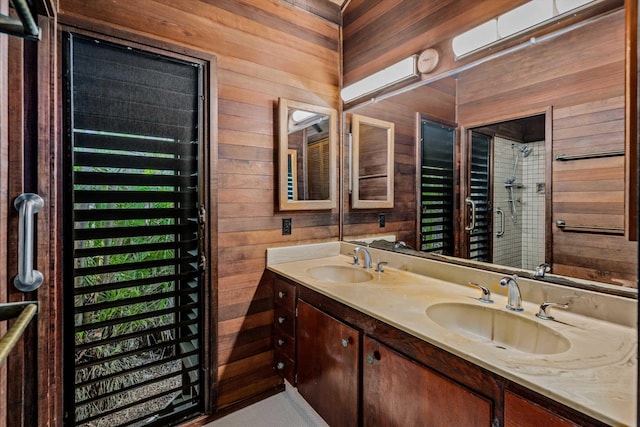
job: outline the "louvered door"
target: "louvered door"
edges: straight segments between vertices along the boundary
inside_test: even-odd
[[[204,408],[203,347],[203,296],[204,235],[201,168],[202,65],[65,33],[65,122],[67,157],[65,187],[65,336],[65,424],[70,425],[156,425],[169,426],[202,413]]]
[[[455,162],[455,128],[422,120],[421,127],[421,152],[419,202],[420,213],[419,236],[419,250],[447,255],[454,255],[454,204],[455,190],[454,186]]]
[[[492,241],[491,236],[492,224],[491,201],[491,184],[490,153],[492,138],[476,132],[471,132],[471,147],[468,154],[470,167],[469,174],[468,191],[466,200],[469,208],[467,212],[468,218],[466,229],[468,246],[468,259],[486,262],[492,262]]]

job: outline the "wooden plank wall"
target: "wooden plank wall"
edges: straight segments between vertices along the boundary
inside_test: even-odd
[[[217,290],[218,299],[217,320],[218,407],[223,408],[277,387],[281,382],[272,369],[271,325],[273,320],[270,280],[263,280],[266,247],[337,240],[339,235],[339,210],[314,212],[289,212],[284,214],[277,211],[276,172],[276,117],[278,97],[337,109],[340,65],[339,46],[339,7],[328,8],[316,1],[246,0],[91,0],[60,0],[60,22],[116,34],[125,32],[194,49],[217,57],[218,111],[217,171],[212,171],[212,180],[218,184],[217,223],[210,225],[210,233],[217,233]],[[292,218],[292,235],[281,235],[282,217]],[[295,4],[324,13],[325,19],[313,14]]]
[[[344,86],[348,85],[413,54],[417,54],[427,48],[435,48],[440,52],[441,64],[433,71],[436,72],[453,62],[450,41],[452,37],[498,15],[498,14],[527,2],[529,0],[484,0],[480,1],[456,0],[426,1],[422,0],[351,0],[343,15],[344,35]]]
[[[355,240],[380,234],[392,234],[412,247],[416,247],[416,195],[416,112],[427,114],[434,118],[450,122],[455,120],[455,95],[456,81],[451,78],[420,89],[411,95],[395,97],[379,102],[372,103],[354,110],[351,112],[374,118],[395,123],[394,207],[387,209],[352,209],[350,204],[349,185],[349,177],[345,173],[343,185],[344,194],[343,199],[344,203],[343,230],[345,240]],[[343,153],[349,152],[349,132],[351,125],[351,114],[347,113],[345,117]],[[383,229],[378,226],[378,216],[381,212],[385,214],[386,225]],[[345,154],[343,167],[346,172],[351,170],[348,163],[349,156]]]
[[[551,40],[527,47],[519,51],[485,63],[460,74],[458,81],[458,121],[461,126],[486,122],[495,122],[497,118],[512,116],[529,111],[543,111],[549,106],[560,108],[624,95],[624,11],[620,10],[601,19],[597,22],[575,30]]]
[[[553,162],[553,222],[563,220],[570,226],[602,227],[604,232],[600,233],[597,229],[578,229],[553,227],[553,260],[554,272],[569,276],[586,278],[599,281],[612,281],[616,284],[634,284],[636,279],[637,244],[626,239],[622,232],[615,234],[614,229],[625,230],[625,173],[623,156]],[[556,109],[553,113],[553,159],[560,155],[581,155],[624,150],[624,97],[610,99]]]

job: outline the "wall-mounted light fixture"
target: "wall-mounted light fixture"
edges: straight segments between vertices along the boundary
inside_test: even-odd
[[[494,43],[499,42],[540,25],[558,18],[566,13],[573,12],[577,9],[590,3],[595,3],[595,0],[532,0],[497,17],[483,23],[455,37],[452,42],[452,48],[457,59],[476,51],[488,47]]]
[[[417,55],[413,55],[350,85],[343,88],[341,92],[341,97],[344,102],[349,102],[391,86],[411,78],[418,76],[417,65]]]

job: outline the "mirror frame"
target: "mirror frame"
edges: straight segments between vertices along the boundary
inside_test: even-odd
[[[278,161],[279,177],[278,181],[279,207],[279,211],[304,210],[326,210],[336,208],[337,204],[337,143],[337,110],[282,98],[278,98],[278,132],[279,146]],[[287,196],[287,170],[289,150],[288,145],[288,117],[290,109],[301,110],[312,112],[329,116],[329,199],[317,200],[289,200]]]
[[[352,149],[351,174],[352,178],[351,201],[351,207],[355,209],[390,208],[394,206],[394,143],[395,127],[394,123],[364,116],[357,114],[352,114],[351,126],[352,142]],[[360,198],[359,169],[359,161],[360,145],[366,143],[366,141],[361,141],[360,132],[360,124],[364,124],[380,128],[385,129],[387,134],[387,159],[386,177],[387,177],[386,190],[387,198],[383,200],[369,200]]]

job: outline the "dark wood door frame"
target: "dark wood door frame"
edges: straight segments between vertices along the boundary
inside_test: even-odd
[[[56,402],[59,388],[59,343],[51,326],[58,313],[56,290],[59,272],[56,254],[58,245],[56,222],[57,190],[54,184],[55,168],[54,162],[57,139],[55,123],[55,41],[56,17],[37,15],[37,21],[42,33],[40,42],[28,41],[13,37],[8,39],[8,81],[1,91],[6,92],[9,111],[6,123],[8,130],[7,140],[3,140],[2,163],[8,166],[7,183],[3,188],[3,207],[6,211],[6,217],[2,217],[2,227],[6,227],[7,243],[6,300],[11,302],[24,301],[37,301],[39,306],[37,315],[25,332],[20,345],[14,349],[6,364],[6,389],[7,425],[58,425],[60,409]],[[43,273],[45,280],[40,289],[24,294],[13,287],[13,278],[17,273],[18,215],[12,204],[14,199],[23,192],[37,193],[44,199],[44,207],[36,216],[36,235],[34,245],[34,268]]]

